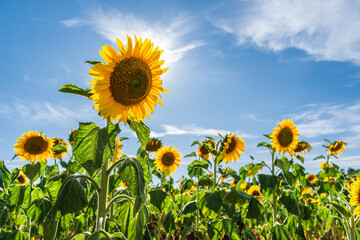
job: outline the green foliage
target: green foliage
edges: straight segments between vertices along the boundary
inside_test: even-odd
[[[66,84],[57,91],[59,91],[65,93],[69,93],[78,95],[86,97],[89,97],[93,94],[89,92],[92,90],[90,88],[86,88],[84,89],[77,86],[73,84]]]

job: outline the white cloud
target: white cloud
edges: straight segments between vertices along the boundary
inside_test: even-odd
[[[182,128],[176,127],[178,126],[170,125],[163,124],[161,125],[165,131],[163,132],[159,132],[151,131],[151,137],[163,137],[167,135],[194,135],[201,136],[199,135],[208,136],[217,136],[219,132],[219,134],[223,135],[231,133],[231,131],[224,130],[220,129],[209,128],[209,129],[196,126],[197,125],[189,125]],[[256,136],[249,134],[243,133],[239,133],[238,135],[239,137],[248,138],[256,138]]]
[[[289,115],[294,121],[302,136],[308,138],[323,137],[327,138],[331,135],[336,135],[341,136],[341,139],[347,141],[350,148],[359,148],[360,134],[360,103],[354,103],[356,104],[348,105],[321,104],[315,105],[315,104],[304,106],[305,110]]]
[[[133,37],[134,33],[137,37],[150,38],[155,45],[164,50],[161,58],[165,60],[165,64],[173,63],[178,61],[189,51],[205,44],[203,41],[186,38],[193,35],[190,34],[195,31],[196,25],[195,19],[182,15],[161,21],[148,21],[138,16],[130,14],[125,14],[119,11],[114,10],[105,12],[102,9],[94,10],[87,19],[80,20],[77,18],[67,20],[60,22],[69,27],[78,26],[83,24],[92,26],[96,32],[113,43],[115,46],[117,37],[126,43],[126,35]]]
[[[233,34],[237,37],[237,44],[242,45],[253,45],[267,50],[280,51],[289,48],[295,48],[303,50],[317,60],[350,61],[360,65],[360,29],[360,2],[353,0],[320,0],[316,1],[310,0],[271,0],[267,1],[257,0],[252,1],[239,1],[235,7],[231,4],[232,12],[223,16],[214,18],[215,14],[212,14],[209,18],[213,24],[224,31]]]

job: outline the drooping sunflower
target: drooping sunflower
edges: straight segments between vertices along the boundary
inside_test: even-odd
[[[253,185],[247,190],[247,194],[251,195],[258,199],[261,203],[263,200],[262,196],[261,198],[262,195],[260,191],[260,189],[258,185]]]
[[[245,147],[245,143],[243,139],[235,136],[237,136],[237,134],[234,135],[226,135],[223,142],[222,143],[221,149],[223,157],[222,161],[225,163],[232,161],[236,162],[236,160],[240,158],[240,152],[244,154]]]
[[[336,141],[330,144],[327,152],[328,155],[332,155],[337,156],[344,151],[346,147],[346,143],[340,140],[338,141]]]
[[[179,151],[170,145],[171,146],[165,147],[167,146],[162,147],[157,153],[156,159],[155,160],[155,164],[157,168],[158,169],[162,172],[170,175],[170,174],[176,170],[176,168],[180,166],[181,159],[181,155]]]
[[[109,164],[110,167],[115,161],[119,159],[120,156],[124,154],[121,150],[121,149],[123,145],[121,143],[120,139],[115,139],[115,153],[114,153],[112,161]]]
[[[167,71],[167,68],[161,68],[165,60],[160,60],[160,55],[164,52],[157,47],[154,49],[154,44],[148,39],[143,40],[136,37],[134,42],[128,35],[126,49],[120,40],[116,39],[120,53],[116,51],[111,47],[107,45],[103,46],[99,53],[106,63],[96,63],[89,73],[97,81],[90,81],[93,96],[89,97],[94,101],[94,107],[104,119],[108,117],[113,121],[126,122],[129,117],[132,122],[135,119],[144,121],[145,116],[150,119],[149,113],[152,114],[157,103],[162,105],[160,93],[167,93],[168,91],[163,88],[160,76]]]
[[[351,185],[351,196],[350,203],[351,205],[356,207],[354,212],[353,215],[355,215],[360,214],[360,182],[356,181]]]
[[[204,159],[205,160],[209,159],[211,155],[210,151],[208,149],[205,144],[210,144],[214,150],[215,148],[215,142],[212,140],[207,140],[203,142],[197,150],[197,152],[199,157]]]
[[[303,154],[310,151],[311,150],[311,146],[308,142],[304,141],[299,141],[296,146],[293,150],[293,155],[297,155],[302,156],[302,154]]]
[[[45,162],[47,158],[52,158],[52,153],[51,148],[53,147],[53,143],[52,139],[49,139],[45,137],[44,133],[39,134],[37,131],[31,131],[22,134],[21,137],[16,140],[17,143],[15,145],[14,150],[21,160],[26,161],[30,161],[33,165],[37,159],[40,162]]]
[[[317,180],[318,179],[316,175],[312,174],[308,174],[304,177],[312,184],[316,184],[315,183]]]
[[[61,139],[57,138],[52,138],[53,142],[53,147],[57,146],[58,145],[65,145],[67,150],[68,151],[64,151],[52,150],[54,160],[55,159],[62,159],[66,154],[68,152],[69,144]]]
[[[75,140],[77,129],[74,129],[70,131],[69,138],[68,139],[70,144],[73,146],[75,142]]]
[[[294,126],[292,118],[287,120],[284,120],[276,125],[279,127],[273,129],[273,131],[270,137],[271,137],[272,145],[276,152],[282,153],[285,154],[287,153],[292,154],[297,145],[299,136],[298,129]]]
[[[28,180],[23,172],[24,171],[20,171],[18,177],[16,178],[18,181],[20,185],[26,185],[28,182]]]
[[[160,140],[156,138],[150,138],[147,143],[145,149],[149,152],[153,154],[157,152],[163,145],[161,141],[162,140]]]

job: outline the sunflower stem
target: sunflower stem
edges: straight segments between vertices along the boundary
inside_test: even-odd
[[[214,161],[214,170],[213,174],[214,178],[213,185],[213,192],[215,192],[216,187],[217,183],[217,179],[216,174],[217,170],[216,172],[217,166],[217,156]]]
[[[97,220],[96,218],[96,230],[99,231],[102,229],[104,229],[106,216],[107,199],[108,191],[108,184],[109,176],[107,173],[108,161],[107,161],[102,165],[101,176],[101,184],[100,191],[98,199]]]
[[[162,218],[161,210],[161,206],[160,208],[157,224],[158,228],[157,235],[156,239],[160,239],[161,233],[161,216]],[[164,176],[162,172],[160,172],[161,176],[161,190],[163,190],[164,182],[163,183],[164,179]]]
[[[196,214],[196,230],[198,230],[199,226],[199,209],[197,205]],[[197,183],[196,188],[196,203],[198,206],[198,189],[199,185]]]
[[[29,237],[30,235],[30,229],[31,219],[28,215],[28,210],[32,201],[32,190],[33,182],[34,181],[30,180],[30,194],[28,200],[28,208],[26,212],[27,216],[26,227],[29,232]]]
[[[276,188],[275,186],[272,190],[273,199],[272,203],[273,209],[273,225],[274,227],[277,221],[277,204]],[[275,176],[275,159],[274,154],[275,156],[275,151],[273,150],[271,151],[272,159],[272,168],[271,170],[272,176]]]

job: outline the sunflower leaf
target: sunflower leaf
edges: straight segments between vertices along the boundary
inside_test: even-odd
[[[4,161],[0,161],[0,187],[4,189],[7,189],[9,187],[10,183],[11,174],[9,170],[6,167]]]
[[[194,157],[195,156],[196,158],[196,153],[194,152],[191,153],[186,155],[182,158]]]
[[[135,120],[132,122],[128,120],[128,123],[131,129],[131,130],[135,131],[136,134],[141,144],[141,146],[145,148],[147,143],[150,136],[150,129],[143,123],[145,122]]]
[[[86,62],[85,60],[85,63],[94,65],[98,63],[102,63],[99,61],[91,61],[87,60]]]
[[[322,156],[319,156],[312,160],[315,160],[313,161],[320,159],[325,159],[325,156],[321,155]]]
[[[84,89],[77,86],[73,84],[66,84],[57,91],[59,91],[65,93],[69,93],[78,95],[88,97],[92,96],[92,93],[90,93],[91,89],[90,88],[86,88]]]

